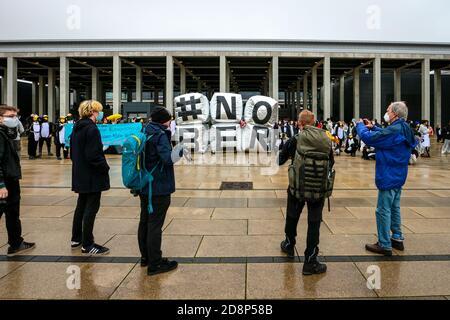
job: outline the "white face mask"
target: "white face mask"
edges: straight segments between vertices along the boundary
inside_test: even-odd
[[[384,121],[388,123],[389,121],[390,123],[390,118],[387,112],[386,112],[384,116]]]
[[[19,123],[19,119],[16,117],[11,118],[9,117],[4,117],[3,119],[3,123],[6,127],[11,128],[15,128],[17,127]]]

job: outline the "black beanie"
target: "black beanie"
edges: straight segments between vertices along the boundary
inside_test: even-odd
[[[151,121],[162,124],[167,122],[171,120],[171,115],[167,110],[166,108],[160,107],[156,107],[151,113],[150,118],[151,116]]]

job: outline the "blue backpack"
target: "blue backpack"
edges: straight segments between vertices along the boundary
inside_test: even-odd
[[[152,191],[153,173],[159,163],[159,161],[150,172],[145,168],[145,147],[147,142],[151,139],[153,135],[147,136],[145,133],[141,132],[140,133],[134,134],[124,141],[122,153],[122,180],[125,187],[133,191],[141,192],[148,184],[149,190],[149,199],[148,210],[150,214],[153,213],[152,200]]]

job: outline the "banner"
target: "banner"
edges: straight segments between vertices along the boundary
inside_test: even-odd
[[[125,124],[96,124],[100,132],[102,142],[104,146],[122,146],[125,140],[133,134],[139,133],[142,129],[142,123],[127,123]],[[70,146],[70,137],[72,133],[73,129],[73,124],[65,124],[65,142],[66,146]]]

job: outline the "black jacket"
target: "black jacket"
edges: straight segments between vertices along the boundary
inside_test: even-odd
[[[442,132],[443,138],[446,140],[450,140],[450,125],[446,127],[445,127]]]
[[[73,130],[70,141],[70,150],[72,162],[72,191],[79,193],[88,193],[99,192],[109,190],[110,186],[109,173],[109,166],[104,155],[103,148],[99,131],[95,123],[89,119],[82,119],[75,124]]]
[[[10,129],[3,125],[0,125],[0,187],[4,187],[4,181],[6,178],[11,179],[21,179],[21,171],[20,160],[13,141],[17,135],[17,129]]]

